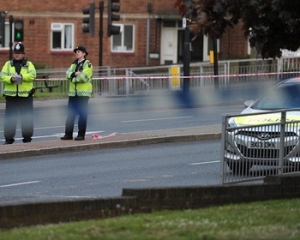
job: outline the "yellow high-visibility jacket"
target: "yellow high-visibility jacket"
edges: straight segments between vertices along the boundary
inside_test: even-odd
[[[69,86],[69,96],[91,97],[93,89],[92,85],[93,67],[90,61],[86,59],[81,68],[77,70],[81,72],[81,74],[77,76],[73,77],[72,76],[73,73],[76,72],[77,62],[77,60],[75,60],[71,65],[67,71],[66,74],[66,78],[70,81]]]
[[[32,62],[25,58],[24,57],[20,73],[22,76],[22,83],[20,84],[13,83],[11,82],[11,78],[16,72],[15,66],[13,66],[13,60],[7,61],[4,65],[0,74],[0,79],[4,85],[3,95],[5,96],[9,96],[16,97],[16,96],[23,97],[28,97],[30,93],[30,92],[33,88],[33,82],[36,78],[36,71],[35,67]]]

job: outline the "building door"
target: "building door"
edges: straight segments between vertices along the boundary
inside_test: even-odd
[[[177,21],[165,20],[162,22],[161,43],[161,49],[160,54],[161,52],[160,64],[164,65],[165,64],[169,64],[167,65],[174,64],[183,63],[185,31],[182,27],[182,21]],[[195,62],[208,61],[209,59],[209,44],[208,37],[202,34],[196,37],[191,33],[190,38],[191,62]]]
[[[161,45],[161,60],[160,64],[172,64],[177,63],[177,44],[178,46],[177,37],[177,29],[175,28],[162,28]]]

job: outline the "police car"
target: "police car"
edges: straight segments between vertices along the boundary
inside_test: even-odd
[[[239,116],[233,117],[228,120],[228,127],[233,127],[231,131],[226,131],[225,150],[224,159],[232,172],[236,174],[245,174],[250,170],[253,165],[278,165],[278,158],[283,157],[285,165],[293,166],[297,165],[299,168],[300,158],[300,77],[285,80],[272,87],[268,93],[264,96],[255,101],[248,101],[244,103],[246,107]],[[280,126],[281,116],[280,110],[287,110],[286,115],[286,122],[283,133]],[[280,147],[284,149],[283,153],[279,152]],[[282,136],[285,141],[280,141]]]

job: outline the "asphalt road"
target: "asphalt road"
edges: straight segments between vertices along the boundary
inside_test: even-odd
[[[222,120],[222,114],[227,113],[237,113],[244,107],[240,104],[224,106],[216,106],[193,108],[184,108],[158,109],[154,109],[134,111],[123,111],[117,112],[107,111],[101,107],[101,100],[98,102],[92,102],[91,109],[88,121],[87,132],[87,137],[91,137],[92,133],[106,134],[110,134],[114,132],[119,133],[126,133],[144,131],[148,131],[164,129],[170,129],[188,127],[203,126],[208,125],[221,124]],[[55,105],[56,101],[53,102],[53,106],[37,108],[36,107],[34,121],[34,132],[33,141],[44,141],[58,139],[64,134],[65,112],[65,108],[66,100],[61,100],[58,102],[62,105]],[[20,128],[18,124],[16,136],[16,143],[21,142],[22,140]],[[0,113],[0,126],[3,126],[3,113]],[[0,138],[3,143],[3,128],[0,128]],[[76,137],[77,129],[77,125],[76,124],[74,134]]]
[[[90,100],[90,114],[88,122],[88,134],[99,133],[107,133],[118,132],[120,133],[173,128],[180,127],[202,126],[207,124],[211,125],[221,123],[221,114],[226,113],[237,113],[242,110],[244,101],[251,99],[255,99],[259,96],[275,82],[249,82],[233,83],[226,85],[221,85],[217,90],[212,86],[202,86],[199,88],[192,88],[188,95],[167,90],[152,90],[150,94],[146,95],[118,96],[112,96],[108,95],[96,96]],[[67,99],[63,99],[40,101],[36,98],[34,102],[35,112],[34,125],[35,129],[34,138],[35,141],[40,141],[56,139],[63,135],[66,115],[66,111]],[[3,126],[3,119],[5,103],[0,103],[0,126]],[[16,138],[16,142],[21,141],[20,130],[18,126]],[[0,138],[3,142],[3,129],[0,128]],[[75,125],[75,135],[77,130]]]
[[[1,177],[0,184],[0,205],[7,204],[22,203],[39,201],[57,201],[69,199],[86,198],[98,198],[120,196],[123,188],[163,187],[168,186],[184,186],[215,185],[220,184],[220,140],[202,141],[184,143],[174,143],[156,144],[136,147],[112,149],[75,153],[12,159],[8,161],[0,161],[0,173]]]
[[[220,184],[219,176],[220,146],[220,141],[199,141],[192,143],[179,143],[154,145],[77,153],[73,153],[55,155],[12,159],[0,162],[1,189],[0,204],[39,201],[64,200],[68,198],[84,198],[120,196],[122,188],[205,185]],[[242,103],[243,98],[239,96],[232,101],[225,97],[213,102],[206,99],[203,104],[192,102],[191,99],[152,97],[143,98],[116,98],[112,99],[100,97],[92,99],[90,105],[91,109],[88,127],[88,134],[99,132],[109,133],[113,132],[124,133],[165,129],[212,125],[221,123],[221,114],[228,113],[237,113],[243,108]],[[44,141],[52,138],[57,139],[63,134],[65,117],[66,100],[35,102],[35,128],[34,141]],[[205,94],[202,99],[210,96]]]

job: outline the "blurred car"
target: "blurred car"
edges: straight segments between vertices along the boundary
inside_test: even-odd
[[[253,165],[278,165],[278,160],[280,157],[280,147],[284,146],[284,150],[282,154],[284,166],[295,166],[299,167],[300,159],[300,94],[300,77],[283,80],[269,90],[266,95],[254,101],[248,101],[244,103],[246,107],[240,114],[252,114],[250,115],[241,115],[228,119],[228,127],[236,127],[231,131],[227,131],[226,138],[225,152],[224,159],[231,171],[235,174],[247,174]],[[281,115],[280,110],[287,110],[286,115],[286,122],[284,132],[284,145],[280,142],[281,133],[280,135],[281,128],[279,123],[281,122]]]

